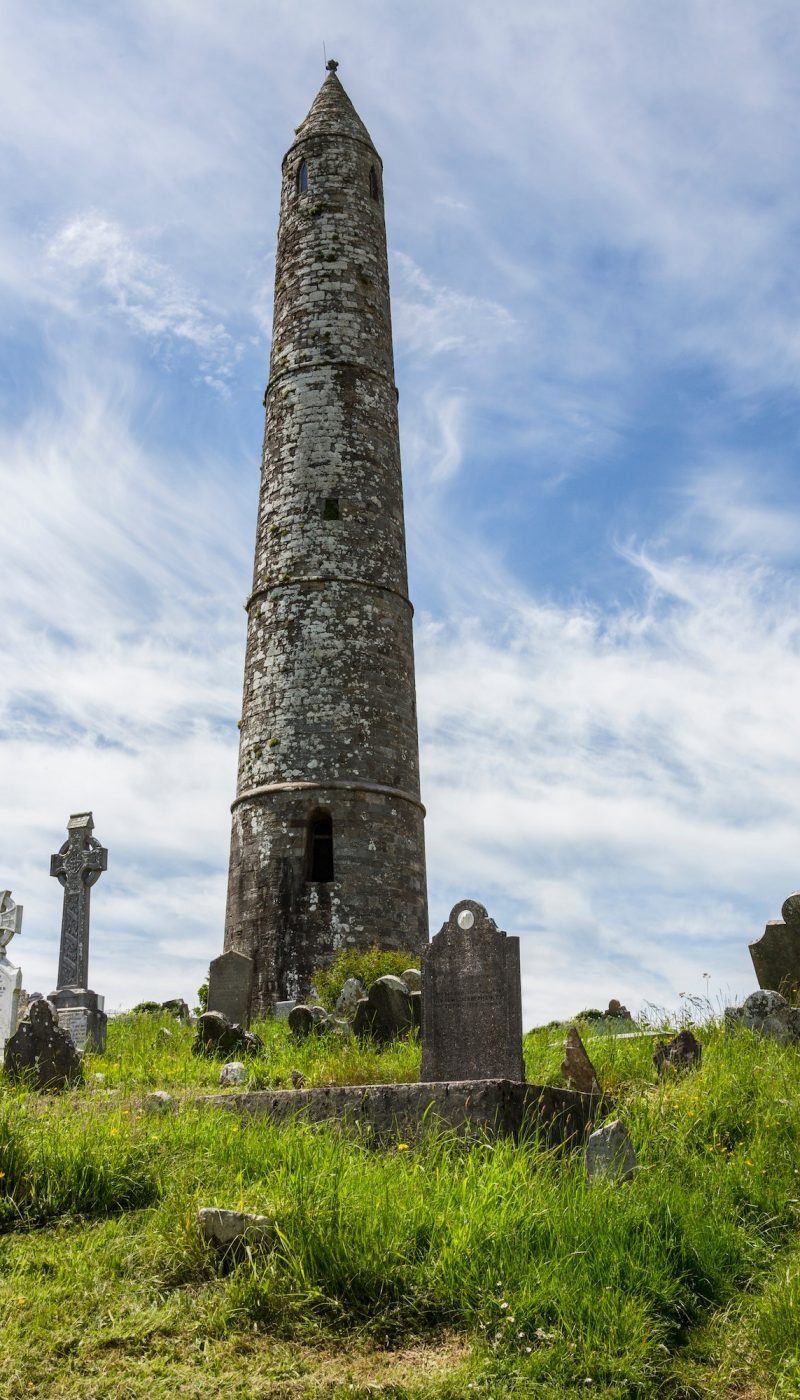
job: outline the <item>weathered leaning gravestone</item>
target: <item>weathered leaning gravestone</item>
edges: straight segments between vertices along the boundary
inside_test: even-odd
[[[748,945],[760,989],[781,992],[785,997],[800,990],[800,893],[793,893],[783,903],[781,920],[768,921],[762,938]]]
[[[64,890],[62,923],[57,988],[48,998],[57,1011],[60,1026],[70,1034],[79,1050],[91,1041],[93,1048],[101,1052],[105,1049],[107,1019],[103,1009],[104,999],[88,988],[90,888],[107,868],[108,852],[92,834],[94,823],[90,812],[71,815],[67,825],[68,839],[51,858],[50,875],[58,879]]]
[[[23,909],[11,897],[10,891],[0,891],[0,1060],[2,1059],[5,1043],[15,1032],[17,1025],[19,999],[23,972],[12,964],[5,953],[12,938],[21,931]]]
[[[210,962],[207,1005],[207,1011],[221,1012],[230,1021],[245,1027],[249,1024],[250,1002],[253,968],[253,959],[234,951],[230,951],[219,956]]]
[[[499,930],[482,905],[467,899],[455,905],[448,919],[424,951],[422,963],[422,1082],[505,1079],[521,1083],[524,1079],[522,1044],[522,1017],[519,939]]]

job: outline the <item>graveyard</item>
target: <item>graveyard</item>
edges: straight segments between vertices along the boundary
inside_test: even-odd
[[[225,914],[197,1006],[175,994],[110,1013],[90,971],[90,893],[110,864],[90,811],[71,812],[49,867],[63,894],[52,991],[31,991],[14,959],[24,911],[10,889],[0,892],[0,1400],[157,1400],[172,1397],[427,1400],[591,1394],[613,1400],[761,1400],[800,1391],[800,895],[791,893],[749,949],[758,988],[739,1006],[686,994],[682,1005],[633,1015],[617,1000],[524,1030],[519,934],[505,932],[469,888],[430,926],[422,788],[381,157],[325,51],[325,79],[283,156],[263,455],[240,719],[225,713],[240,735]],[[544,930],[528,957],[545,985],[551,949]],[[153,931],[153,994],[164,995],[156,944],[169,930]],[[468,665],[458,684],[476,686]]]
[[[378,1140],[358,1125],[288,1121],[280,1125],[217,1105],[220,1094],[290,1092],[298,1075],[307,1089],[418,1082],[423,1057],[417,1031],[385,1045],[327,1032],[297,1040],[285,1020],[254,1023],[263,1048],[246,1059],[244,1084],[220,1091],[221,1060],[192,1053],[196,1027],[163,1011],[112,1017],[104,1055],[86,1049],[80,1082],[60,1093],[40,1094],[4,1083],[0,1106],[0,1293],[4,1337],[3,1396],[325,1396],[461,1397],[469,1395],[762,1396],[796,1393],[800,1291],[797,1247],[800,1067],[796,1046],[709,1018],[705,1010],[700,1065],[659,1076],[653,1062],[654,1036],[601,1034],[594,1019],[575,1022],[601,1085],[629,1130],[637,1161],[634,1175],[588,1181],[583,1151],[548,1146],[541,1136],[463,1135],[431,1125]],[[561,1085],[566,1027],[552,1025],[527,1034],[522,1041],[526,1082]],[[261,1219],[259,1230],[222,1249],[202,1235],[198,1212],[217,1208]]]

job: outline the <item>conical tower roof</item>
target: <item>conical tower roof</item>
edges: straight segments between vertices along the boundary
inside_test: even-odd
[[[336,73],[336,63],[332,59],[329,63],[329,73],[312,104],[307,116],[297,129],[297,142],[302,141],[311,135],[346,136],[365,142],[375,149],[368,131],[358,115]]]

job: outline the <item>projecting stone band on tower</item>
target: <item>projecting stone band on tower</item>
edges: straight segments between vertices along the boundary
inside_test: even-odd
[[[276,265],[275,304],[253,586],[250,599],[237,792],[233,814],[225,947],[254,959],[253,1012],[307,992],[313,970],[344,946],[419,949],[428,941],[422,804],[420,800],[411,606],[408,597],[398,425],[380,158],[332,68],[284,161]]]

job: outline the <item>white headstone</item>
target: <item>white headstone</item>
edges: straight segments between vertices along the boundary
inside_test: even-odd
[[[22,906],[15,904],[11,897],[10,891],[0,891],[0,1059],[2,1059],[6,1040],[14,1034],[17,1027],[19,999],[22,981],[22,973],[20,969],[12,965],[6,955],[6,950],[12,938],[21,931],[22,915]]]

